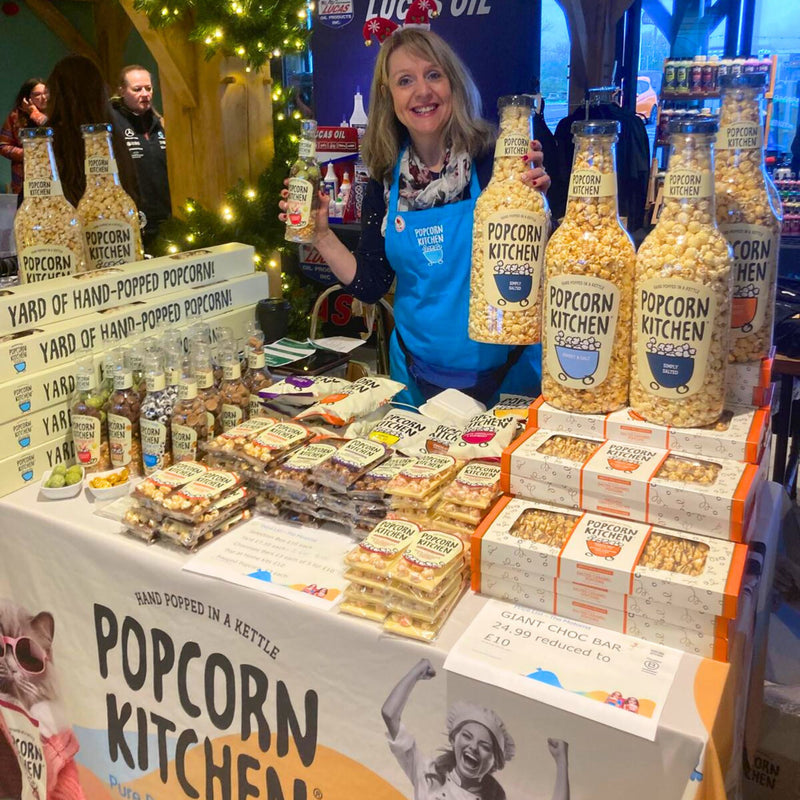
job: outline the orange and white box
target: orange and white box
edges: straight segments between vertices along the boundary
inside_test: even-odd
[[[685,454],[698,455],[759,464],[769,435],[771,409],[767,407],[737,406],[726,409],[718,422],[701,428],[679,428],[654,424],[646,421],[628,407],[609,414],[583,414],[562,410],[550,405],[540,396],[530,407],[528,413],[528,427],[573,433],[601,439],[677,451]]]
[[[512,443],[503,453],[501,464],[501,487],[506,493],[559,505],[736,541],[743,541],[755,500],[756,490],[766,474],[757,465],[722,459],[682,455],[665,449],[608,441],[532,428]]]
[[[551,592],[489,575],[473,576],[473,589],[487,596],[541,610],[581,622],[637,637],[652,642],[706,658],[727,662],[730,650],[729,643],[733,637],[735,621],[726,619],[732,629],[730,638],[710,636],[695,630],[686,629],[641,617],[632,619],[624,613],[565,596],[557,597]]]
[[[731,619],[736,617],[748,546],[701,535],[677,532],[586,513],[579,515],[554,506],[506,496],[497,503],[480,525],[473,536],[471,554],[473,575],[479,575],[494,565],[517,572],[518,581],[554,592],[553,580],[558,579],[559,585],[571,583],[619,594],[635,596],[644,603],[652,602],[693,610],[697,613]],[[583,598],[600,604],[604,596],[585,594]],[[532,574],[544,576],[545,581],[533,581]]]
[[[771,382],[771,376],[775,350],[773,346],[769,355],[757,361],[740,363],[731,363],[727,364],[726,383],[726,405],[732,405],[762,407],[770,405],[773,393],[773,386]]]
[[[547,592],[552,603],[573,601],[604,609],[610,614],[623,615],[628,620],[634,620],[640,617],[697,632],[707,636],[728,639],[731,620],[726,617],[700,612],[695,609],[655,601],[636,595],[621,594],[586,584],[564,581],[537,573],[503,566],[489,562],[483,562],[477,581],[478,585],[483,582],[490,586],[496,579],[517,584],[521,591]],[[547,609],[552,611],[553,606]]]

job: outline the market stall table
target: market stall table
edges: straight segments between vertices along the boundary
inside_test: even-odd
[[[742,635],[732,666],[683,654],[653,742],[442,669],[447,653],[487,601],[468,592],[433,646],[388,636],[377,625],[313,607],[306,597],[294,601],[181,570],[191,556],[158,544],[149,546],[119,534],[120,524],[99,516],[85,494],[66,501],[42,501],[35,485],[0,500],[0,623],[13,605],[30,617],[46,609],[54,617],[54,634],[38,708],[54,716],[59,698],[79,741],[78,770],[88,799],[98,800],[121,796],[160,799],[182,797],[225,798],[264,797],[274,800],[341,800],[359,798],[397,800],[414,796],[409,781],[389,750],[380,710],[392,687],[422,658],[430,659],[437,677],[419,683],[403,714],[403,724],[416,736],[421,752],[434,754],[444,745],[447,710],[456,700],[469,700],[497,711],[516,741],[517,755],[496,776],[510,798],[551,797],[556,771],[546,740],[559,738],[569,744],[569,779],[573,798],[647,797],[653,800],[699,797],[724,798],[738,776],[743,704],[739,702],[748,679],[750,635]],[[778,487],[770,484],[759,506],[755,530],[774,531],[779,523]]]

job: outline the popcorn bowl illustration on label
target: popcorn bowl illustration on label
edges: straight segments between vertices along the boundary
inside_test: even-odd
[[[656,343],[655,339],[650,339],[646,346],[646,353],[648,365],[654,379],[649,386],[654,391],[660,388],[673,389],[679,394],[686,394],[689,390],[689,384],[694,372],[697,349],[686,343],[676,345],[672,343]]]
[[[758,307],[758,288],[754,287],[750,287],[750,291],[746,293],[738,294],[732,298],[731,323],[731,328],[740,329],[742,333],[748,333],[752,331],[753,327],[752,323],[755,318]]]
[[[31,441],[29,436],[26,436],[19,439],[18,442],[19,445],[24,448],[29,446],[30,442]]]
[[[510,272],[501,272],[502,265],[499,265],[494,277],[500,296],[498,300],[499,305],[505,305],[507,302],[518,303],[523,307],[529,305],[529,297],[532,289],[533,281],[531,274],[517,274]]]
[[[612,560],[620,553],[621,549],[620,545],[607,542],[588,539],[586,543],[588,549],[591,554],[597,557]]]
[[[463,433],[461,438],[464,442],[481,446],[486,446],[496,435],[496,431],[491,429],[486,429],[482,430],[473,430]]]
[[[558,376],[562,380],[570,379],[579,380],[588,385],[594,383],[593,375],[597,368],[600,355],[598,351],[588,351],[556,345],[555,349],[559,364],[563,372]]]
[[[13,366],[16,372],[21,373],[25,371],[27,365],[25,361],[20,361],[22,362],[16,362]]]
[[[606,461],[611,469],[624,472],[633,472],[638,468],[639,464],[635,462],[628,461],[620,459],[615,459],[611,458]]]

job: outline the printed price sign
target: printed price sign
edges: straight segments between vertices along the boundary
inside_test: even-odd
[[[659,720],[683,654],[679,651],[579,622],[491,599],[453,647],[445,663],[445,669],[513,692],[607,725],[651,741],[655,740]]]

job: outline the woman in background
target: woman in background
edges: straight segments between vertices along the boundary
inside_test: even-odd
[[[69,55],[56,64],[48,80],[50,95],[48,106],[48,125],[53,128],[53,147],[64,195],[69,202],[76,207],[86,189],[86,180],[84,171],[85,151],[81,128],[83,124],[112,123],[112,119],[107,86],[97,66],[88,58],[78,55]],[[112,133],[112,144],[122,186],[139,207],[138,186],[132,161],[120,134],[114,129]]]
[[[23,83],[15,98],[14,108],[7,117],[0,132],[0,155],[11,160],[11,192],[21,196],[24,182],[23,150],[19,132],[22,128],[43,126],[47,121],[45,110],[48,99],[47,87],[41,78],[30,78]]]

